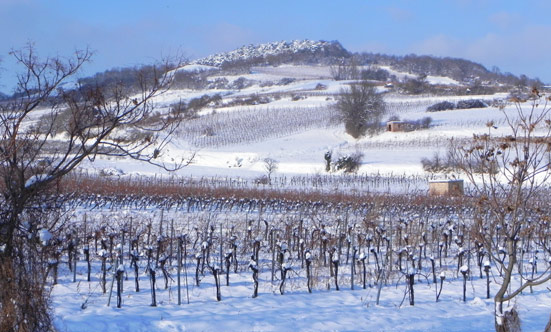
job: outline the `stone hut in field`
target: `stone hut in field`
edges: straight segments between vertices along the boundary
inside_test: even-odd
[[[387,123],[387,131],[392,132],[401,132],[408,131],[410,127],[410,123],[406,121],[390,121],[388,122]]]
[[[459,179],[460,180],[445,179],[447,180],[433,180],[429,181],[429,195],[433,196],[434,195],[441,195],[460,196],[464,194],[464,181]]]

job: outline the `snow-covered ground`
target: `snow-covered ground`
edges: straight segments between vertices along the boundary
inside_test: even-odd
[[[403,96],[390,92],[385,97],[389,106],[389,114],[404,120],[419,120],[425,117],[432,117],[431,128],[407,132],[383,132],[377,136],[354,139],[345,133],[343,125],[333,121],[329,112],[310,113],[319,109],[328,110],[335,102],[334,95],[351,82],[331,80],[330,67],[285,65],[277,67],[259,67],[244,75],[224,76],[230,83],[242,77],[255,83],[245,89],[172,90],[157,99],[158,104],[165,109],[171,104],[206,95],[221,94],[223,105],[206,107],[201,118],[182,126],[196,126],[196,130],[208,132],[207,115],[215,119],[234,119],[242,127],[210,132],[215,137],[228,137],[227,144],[197,146],[181,131],[161,156],[166,162],[195,154],[192,164],[176,172],[177,177],[225,177],[253,179],[266,173],[264,158],[273,158],[279,163],[274,177],[326,175],[324,154],[330,150],[335,158],[359,152],[364,155],[358,174],[390,176],[427,176],[420,164],[421,157],[433,157],[435,152],[445,153],[449,138],[469,138],[475,133],[488,132],[487,122],[492,121],[500,134],[507,134],[505,114],[495,107],[426,113],[426,107],[444,100],[454,101],[479,98],[485,100],[504,99],[507,95],[442,97],[426,96]],[[69,275],[61,273],[60,283],[52,290],[55,324],[59,331],[274,331],[364,330],[371,331],[493,331],[493,301],[485,299],[485,280],[475,276],[468,282],[466,303],[461,301],[462,280],[452,271],[447,276],[439,303],[435,301],[435,285],[425,279],[417,280],[415,306],[410,306],[404,298],[404,282],[383,286],[380,304],[375,304],[376,288],[350,290],[343,280],[340,292],[321,284],[310,295],[306,289],[304,272],[292,273],[284,295],[279,295],[276,284],[272,284],[266,267],[261,268],[259,297],[252,299],[252,279],[249,271],[230,275],[231,287],[222,286],[222,302],[216,302],[212,277],[209,273],[198,287],[193,285],[192,273],[189,269],[189,295],[184,289],[182,306],[178,306],[174,280],[168,290],[161,289],[162,277],[158,274],[158,307],[150,307],[150,287],[146,276],[142,271],[142,290],[137,294],[133,289],[132,272],[127,268],[129,279],[125,284],[122,309],[115,308],[115,298],[107,308],[108,295],[101,293],[97,273],[89,284],[85,280],[83,266],[79,266],[76,284]],[[543,287],[531,294],[527,291],[510,304],[518,307],[525,331],[542,331],[548,319],[551,293]],[[99,158],[93,163],[85,163],[84,167],[98,172],[107,169],[121,176],[167,174],[154,167],[116,158]],[[316,118],[298,129],[280,126],[283,121],[269,117],[281,109],[300,118],[307,115]],[[229,105],[234,98],[253,95],[271,95],[270,103],[261,105]],[[258,117],[272,120],[256,138],[234,139],[257,128]],[[428,82],[442,84],[459,84],[447,78],[427,77]],[[212,70],[208,65],[194,64],[181,70]],[[292,78],[289,84],[282,85],[262,83],[279,81],[283,78]],[[404,78],[410,74],[392,71],[394,75]],[[504,112],[513,113],[515,108],[507,107]],[[492,294],[496,291],[497,284],[492,281]],[[422,186],[408,190],[427,190]]]
[[[455,80],[448,77],[427,75],[426,80],[429,84],[445,85],[459,85],[459,82]],[[392,67],[388,66],[378,66],[382,69],[388,71],[392,75],[396,76],[399,80],[410,79],[417,79],[418,75],[407,73],[396,71]]]
[[[384,286],[381,291],[380,304],[376,305],[377,287],[368,287],[364,290],[358,283],[352,291],[349,282],[341,281],[340,291],[336,291],[332,284],[329,291],[322,284],[309,295],[304,274],[292,273],[284,294],[280,296],[277,281],[272,286],[268,267],[260,277],[259,294],[257,298],[252,298],[252,280],[251,273],[230,274],[230,286],[225,286],[225,275],[222,276],[221,301],[217,303],[214,281],[210,274],[204,277],[199,287],[195,286],[193,278],[194,268],[188,268],[188,293],[185,287],[185,278],[182,272],[182,304],[178,305],[176,281],[170,281],[170,287],[165,290],[161,274],[157,275],[157,307],[151,307],[150,285],[146,275],[142,273],[139,293],[135,293],[132,269],[127,270],[129,278],[124,284],[122,308],[116,308],[116,296],[114,291],[108,308],[109,292],[102,294],[98,275],[93,276],[92,282],[86,282],[84,268],[80,266],[76,283],[71,282],[72,276],[67,275],[52,289],[55,323],[59,331],[95,332],[100,331],[120,332],[153,331],[370,331],[493,331],[493,299],[485,299],[486,281],[475,276],[467,285],[467,302],[462,301],[462,277],[456,278],[453,270],[448,273],[438,302],[436,302],[436,285],[422,277],[415,284],[415,305],[410,307],[403,282]],[[531,293],[527,290],[509,305],[515,305],[521,318],[523,331],[543,331],[549,317],[550,292],[542,287]],[[344,280],[349,280],[349,271],[343,270]],[[496,284],[492,281],[492,295],[496,290]]]

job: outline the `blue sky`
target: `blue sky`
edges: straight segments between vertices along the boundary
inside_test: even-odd
[[[551,24],[548,18],[551,11],[551,0],[408,0],[392,1],[370,0],[325,1],[296,0],[292,1],[282,0],[231,1],[225,0],[184,1],[180,0],[0,0],[0,91],[11,92],[16,69],[8,53],[32,41],[41,56],[69,55],[73,50],[88,47],[95,51],[93,62],[87,65],[82,76],[112,68],[148,63],[165,55],[181,53],[191,59],[234,49],[247,44],[294,39],[339,40],[347,50],[405,55],[411,53],[465,58],[481,63],[487,67],[497,66],[504,72],[538,77],[545,82],[551,82],[551,44],[549,40]]]

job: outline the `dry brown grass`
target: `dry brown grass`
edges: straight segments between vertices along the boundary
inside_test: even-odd
[[[255,200],[267,202],[279,201],[288,205],[304,203],[322,206],[329,205],[354,208],[370,205],[389,205],[397,206],[401,205],[424,206],[462,206],[472,199],[468,197],[431,197],[422,194],[410,195],[395,195],[357,192],[353,193],[335,192],[330,193],[319,190],[285,190],[269,188],[233,188],[194,182],[188,179],[164,179],[140,177],[136,178],[116,178],[82,174],[71,174],[59,182],[59,188],[62,193],[78,195],[94,195],[107,196],[116,198],[129,197],[169,199],[177,201],[192,198],[216,200],[220,199],[236,201],[244,201]]]

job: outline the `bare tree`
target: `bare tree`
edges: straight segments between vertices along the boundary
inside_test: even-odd
[[[0,315],[2,319],[0,331],[45,331],[51,327],[48,304],[48,293],[44,288],[46,278],[44,265],[47,260],[51,239],[61,227],[62,217],[51,218],[53,212],[62,210],[63,198],[59,191],[62,178],[71,172],[85,160],[93,160],[98,156],[111,156],[128,157],[147,162],[168,169],[176,169],[184,166],[187,160],[181,160],[168,164],[162,161],[162,153],[180,122],[179,114],[158,114],[152,100],[168,89],[172,80],[170,60],[149,68],[148,72],[138,72],[140,91],[132,95],[121,85],[106,87],[97,85],[93,88],[65,90],[62,85],[73,77],[82,66],[90,60],[92,53],[88,50],[78,51],[70,58],[59,57],[42,59],[36,55],[33,45],[10,53],[23,69],[19,75],[14,97],[0,104],[0,189],[2,193],[0,200]]]
[[[267,158],[263,159],[264,164],[264,168],[267,174],[268,185],[269,183],[271,186],[271,178],[272,174],[276,172],[279,166],[279,164],[277,160],[270,158]]]
[[[478,217],[475,221],[473,233],[502,273],[500,287],[494,297],[495,305],[495,331],[511,331],[511,324],[517,319],[503,309],[503,303],[511,300],[526,288],[539,285],[551,279],[551,273],[549,268],[529,277],[523,273],[521,266],[523,258],[522,239],[534,239],[538,237],[537,231],[544,222],[546,217],[537,211],[545,209],[544,199],[548,193],[546,183],[551,176],[550,160],[551,154],[551,108],[548,104],[548,100],[534,88],[529,107],[520,99],[513,100],[517,112],[503,109],[511,135],[503,137],[494,134],[495,128],[493,123],[488,123],[488,133],[483,135],[475,135],[471,143],[464,146],[453,146],[452,157],[472,185],[478,198]],[[517,266],[521,285],[512,285],[515,267]]]
[[[330,71],[333,79],[338,81],[343,80],[355,80],[360,78],[360,71],[358,67],[358,63],[355,58],[345,59],[343,58],[337,63],[331,66],[330,67]]]
[[[386,113],[386,104],[381,94],[376,91],[374,87],[364,82],[365,83],[351,84],[350,88],[342,90],[338,98],[336,106],[341,118],[345,125],[346,132],[355,138],[359,138],[367,133],[373,135],[381,129],[380,123],[384,114]]]

